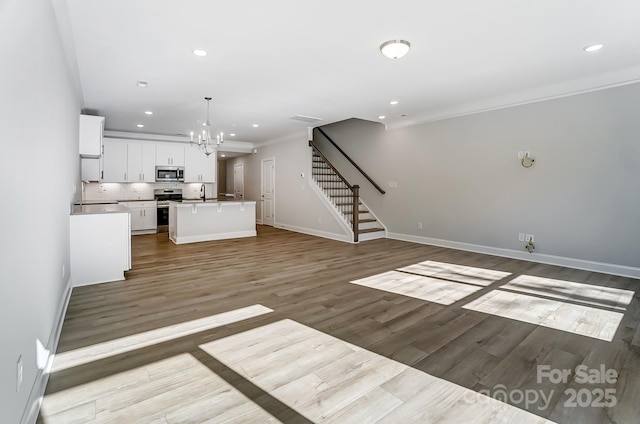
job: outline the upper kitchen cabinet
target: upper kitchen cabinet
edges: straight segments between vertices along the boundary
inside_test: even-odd
[[[127,145],[127,182],[155,182],[155,173],[156,145],[153,143],[129,141]]]
[[[104,138],[103,169],[102,182],[127,182],[128,166],[128,144],[126,140]]]
[[[185,148],[183,143],[160,142],[156,144],[156,160],[155,164],[158,166],[184,166],[185,162]]]
[[[79,153],[81,157],[88,158],[99,158],[102,153],[103,134],[105,118],[100,116],[84,115],[80,115],[79,126]]]
[[[216,168],[217,159],[215,154],[207,156],[195,146],[185,146],[184,150],[185,154],[185,160],[184,179],[185,183],[195,183],[199,182],[206,183],[211,183],[215,182]]]

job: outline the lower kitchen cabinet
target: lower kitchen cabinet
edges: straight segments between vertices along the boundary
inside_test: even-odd
[[[131,210],[131,228],[132,234],[140,234],[155,233],[157,230],[157,201],[132,201],[128,202],[119,202]]]

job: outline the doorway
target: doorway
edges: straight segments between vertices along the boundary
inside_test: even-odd
[[[238,200],[244,199],[244,172],[242,163],[238,163],[234,165],[234,198]]]
[[[263,159],[261,169],[261,185],[262,223],[263,225],[274,226],[275,202],[275,158],[270,158],[268,159]]]

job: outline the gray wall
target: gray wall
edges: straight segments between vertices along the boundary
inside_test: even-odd
[[[77,84],[68,69],[51,2],[47,0],[3,0],[0,4],[0,48],[3,64],[0,68],[0,152],[5,179],[2,188],[3,207],[0,211],[0,231],[2,243],[0,253],[0,315],[2,347],[0,351],[0,423],[19,423],[37,375],[35,352],[37,339],[46,345],[52,342],[51,337],[63,299],[69,273],[69,217],[70,205],[76,197],[72,189],[79,184],[79,166],[77,140],[80,103],[75,89]],[[20,392],[16,393],[16,361],[21,354],[24,362],[24,380]]]
[[[640,83],[557,99],[385,131],[377,124],[356,120],[350,120],[322,127],[348,154],[388,192],[383,197],[346,165],[340,168],[363,187],[363,198],[382,220],[390,232],[417,238],[434,239],[523,252],[523,244],[516,238],[520,232],[536,235],[537,255],[548,255],[639,268],[640,261],[640,121],[636,115],[640,98]],[[518,150],[530,150],[536,161],[532,168],[524,169],[517,158]],[[387,188],[390,181],[397,181],[397,188]],[[418,222],[423,222],[423,230],[418,230]]]
[[[261,219],[261,163],[263,159],[274,158],[276,171],[275,184],[276,201],[275,206],[275,226],[323,236],[332,238],[345,239],[348,235],[340,225],[337,219],[313,190],[310,181],[311,154],[306,130],[300,133],[282,140],[278,140],[258,149],[258,153],[242,156],[227,160],[228,184],[232,190],[233,182],[233,166],[237,163],[244,163],[245,199],[256,201],[256,209],[257,219]],[[303,172],[305,177],[300,177]]]

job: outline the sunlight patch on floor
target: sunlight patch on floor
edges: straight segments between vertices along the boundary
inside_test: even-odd
[[[474,267],[456,264],[431,261],[425,261],[419,263],[400,268],[398,270],[431,277],[463,283],[483,286],[487,286],[512,274],[507,272],[490,269]]]
[[[390,271],[350,282],[354,284],[428,301],[446,305],[450,305],[483,288],[481,287],[453,282],[430,277],[423,276],[397,271]]]
[[[124,337],[56,354],[54,359],[52,372],[55,372],[135,350],[172,340],[199,332],[219,327],[272,312],[274,311],[262,305],[253,305],[242,308],[194,320],[147,331]]]
[[[612,340],[623,317],[623,313],[570,303],[501,290],[494,290],[463,306],[466,309],[543,326],[554,329],[608,341]]]
[[[497,281],[507,277],[510,273],[488,269],[431,261],[426,261],[415,264],[350,282],[350,283],[445,305],[450,305]]]
[[[109,423],[203,423],[207,422],[278,423],[277,419],[269,414],[191,355],[185,353],[141,367],[112,375],[108,377],[44,396],[40,415],[46,424],[66,424],[74,422]]]
[[[545,423],[549,421],[520,409],[402,364],[291,320],[286,319],[201,345],[200,348],[260,388],[313,422],[338,423],[461,422],[487,423]]]
[[[547,278],[528,275],[521,275],[500,287],[510,290],[577,302],[607,308],[624,311],[632,301],[634,295],[633,291],[627,290],[575,282]]]

